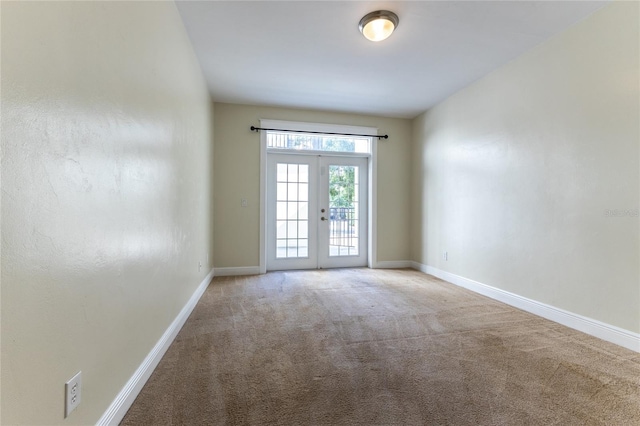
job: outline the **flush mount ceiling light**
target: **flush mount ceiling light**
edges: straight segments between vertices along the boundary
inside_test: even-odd
[[[369,13],[362,18],[359,23],[359,29],[366,39],[377,42],[385,39],[389,37],[397,27],[399,23],[399,19],[397,15],[390,11],[380,10]]]

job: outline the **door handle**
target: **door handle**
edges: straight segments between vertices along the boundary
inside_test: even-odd
[[[321,218],[322,221],[326,221],[327,220],[324,216],[322,217]]]

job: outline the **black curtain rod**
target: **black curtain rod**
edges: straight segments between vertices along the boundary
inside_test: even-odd
[[[360,134],[338,133],[325,132],[307,131],[291,130],[283,129],[263,128],[252,126],[250,128],[251,131],[259,132],[261,130],[290,132],[294,133],[317,134],[333,135],[350,136],[373,137],[380,139],[388,139],[389,135],[370,135]]]

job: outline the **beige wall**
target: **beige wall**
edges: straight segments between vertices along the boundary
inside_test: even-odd
[[[409,159],[411,136],[410,120],[316,111],[216,103],[215,127],[216,149],[214,168],[215,172],[214,235],[215,267],[259,266],[259,182],[260,154],[259,135],[248,130],[251,125],[259,126],[259,119],[271,119],[378,127],[381,134],[389,133],[390,139],[378,142],[378,222],[377,226],[378,240],[377,261],[407,260],[409,256],[409,225]],[[248,199],[248,208],[242,208],[240,204],[241,197]]]
[[[606,217],[605,209],[639,209],[639,98],[639,10],[636,2],[620,2],[609,6],[453,96],[413,121],[413,162],[412,255],[416,261],[635,332],[640,332],[639,217]],[[442,260],[443,251],[448,251],[449,261]]]
[[[206,263],[210,243],[211,104],[202,76],[174,3],[163,2],[2,2],[2,274],[2,377],[2,424],[94,424],[161,336],[211,268]],[[81,369],[83,374],[82,404],[64,421],[64,383]]]

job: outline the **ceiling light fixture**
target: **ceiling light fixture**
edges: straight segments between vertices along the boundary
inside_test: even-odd
[[[399,23],[399,19],[397,15],[390,11],[380,10],[369,13],[362,18],[359,23],[359,30],[368,40],[376,42],[383,40],[389,37],[397,27]]]

